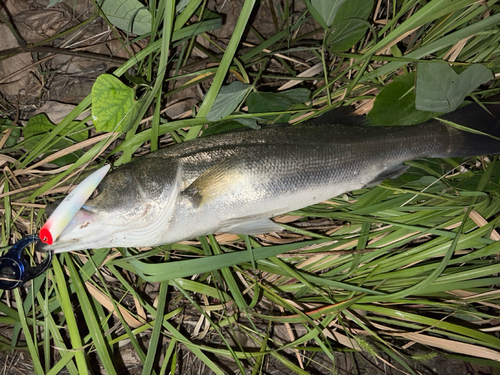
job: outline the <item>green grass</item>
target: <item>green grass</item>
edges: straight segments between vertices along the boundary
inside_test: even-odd
[[[336,362],[336,353],[358,351],[375,360],[390,358],[408,373],[416,374],[415,365],[439,354],[496,368],[500,359],[500,341],[497,337],[500,296],[494,287],[500,283],[499,251],[500,166],[495,158],[416,160],[402,177],[370,189],[356,191],[289,214],[288,236],[210,236],[195,242],[167,245],[151,249],[100,249],[60,255],[47,275],[14,292],[1,292],[2,350],[28,350],[36,373],[55,374],[62,370],[81,375],[100,365],[107,374],[115,373],[122,344],[129,343],[145,373],[189,373],[196,362],[216,373],[228,372],[219,359],[232,361],[236,372],[266,373],[269,365],[279,363],[291,372],[307,374],[314,368],[323,373],[337,373],[326,361]],[[149,34],[137,37],[145,47],[113,72],[138,94],[129,109],[108,101],[131,118],[120,118],[107,129],[87,140],[76,137],[89,129],[71,122],[93,104],[91,94],[63,120],[28,149],[14,131],[23,127],[5,120],[6,143],[0,152],[17,160],[6,165],[28,186],[27,176],[36,177],[24,191],[6,171],[2,186],[2,246],[6,248],[28,223],[33,233],[44,223],[43,204],[60,195],[64,188],[84,175],[79,173],[107,160],[117,165],[130,161],[144,145],[154,151],[169,134],[176,143],[238,126],[269,122],[297,122],[337,106],[355,104],[361,114],[370,110],[382,89],[391,101],[391,82],[401,80],[410,98],[411,116],[403,117],[398,107],[384,109],[385,121],[408,122],[434,114],[415,110],[415,72],[420,61],[448,62],[459,70],[479,63],[496,75],[500,70],[500,5],[495,1],[450,0],[375,2],[370,12],[353,2],[340,10],[351,17],[326,19],[310,0],[292,14],[276,3],[270,13],[274,28],[273,35],[259,33],[259,23],[250,24],[259,3],[244,1],[229,41],[216,39],[222,20],[201,1],[191,0],[177,13],[174,0],[150,1]],[[204,90],[204,98],[182,118],[167,120],[161,112],[172,98],[190,97],[196,84]],[[31,171],[57,159],[49,151],[65,156],[80,149],[80,155],[59,172],[39,178]],[[496,79],[478,83],[468,100],[478,100],[498,92]],[[243,82],[238,92],[243,99],[217,103],[218,95],[234,80]],[[218,65],[183,69],[195,61],[194,50],[206,51],[206,61]],[[271,333],[279,328],[288,333],[284,343]],[[318,63],[320,68],[310,76],[299,74]],[[138,81],[123,77],[134,66]],[[277,90],[281,85],[297,83],[286,91]],[[150,295],[150,282],[157,289]],[[202,38],[213,48],[200,44]],[[320,230],[313,226],[322,219]],[[186,355],[195,362],[181,360]]]

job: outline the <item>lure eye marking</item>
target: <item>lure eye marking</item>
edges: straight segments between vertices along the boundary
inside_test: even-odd
[[[93,173],[85,179],[77,186],[73,190],[57,207],[40,230],[39,235],[41,241],[49,245],[53,244],[61,233],[78,211],[84,204],[108,172],[110,168],[110,165],[106,165]]]

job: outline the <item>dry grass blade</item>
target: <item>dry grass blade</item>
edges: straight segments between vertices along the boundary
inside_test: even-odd
[[[461,342],[423,335],[418,333],[401,333],[397,335],[416,342],[449,351],[475,357],[489,359],[495,361],[500,361],[500,353],[491,349]]]
[[[488,224],[488,223],[484,218],[484,217],[479,214],[476,210],[471,210],[469,214],[469,216],[477,225],[481,227]],[[491,240],[499,241],[500,239],[500,234],[494,229],[493,229],[490,235]]]

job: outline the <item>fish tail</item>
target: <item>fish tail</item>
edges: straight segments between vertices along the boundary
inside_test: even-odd
[[[447,154],[448,157],[465,157],[479,155],[483,155],[500,154],[500,104],[491,104],[485,105],[486,109],[477,104],[472,104],[463,107],[453,112],[439,117],[445,121],[445,123],[450,122],[458,124],[462,127],[468,128],[468,130],[463,130],[452,125],[447,125],[450,136],[450,141]]]

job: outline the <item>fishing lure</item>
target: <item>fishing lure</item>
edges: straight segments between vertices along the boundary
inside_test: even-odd
[[[49,250],[44,260],[35,267],[31,267],[28,262],[22,255],[23,250],[31,244],[41,241],[47,244],[53,244],[61,233],[78,211],[84,204],[101,181],[110,169],[110,165],[106,165],[93,173],[81,182],[58,206],[41,229],[38,235],[29,235],[23,238],[11,247],[7,253],[0,258],[0,289],[13,289],[34,278],[44,273],[51,265],[54,252]]]
[[[57,207],[40,230],[40,240],[45,243],[50,245],[53,244],[61,233],[78,211],[84,204],[110,169],[110,165],[106,165],[93,173],[80,183]]]

